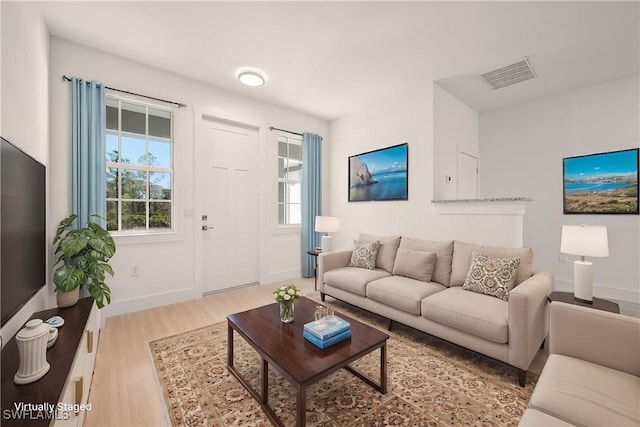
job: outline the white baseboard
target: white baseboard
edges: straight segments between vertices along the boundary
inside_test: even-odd
[[[125,300],[114,301],[110,304],[104,307],[101,311],[101,328],[104,327],[105,318],[138,311],[162,306],[186,301],[202,297],[194,288],[187,288],[174,291],[163,293],[138,297]]]
[[[594,283],[593,286],[593,295],[597,297],[619,301],[623,301],[638,304],[640,303],[640,291],[612,287]],[[554,290],[568,292],[573,292],[573,281],[555,278],[555,283]]]

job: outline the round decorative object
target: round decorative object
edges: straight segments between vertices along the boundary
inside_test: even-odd
[[[50,333],[50,326],[46,324],[40,319],[31,319],[25,326],[16,336],[16,340],[19,352],[19,368],[14,377],[15,384],[27,384],[36,381],[44,376],[49,371],[50,366],[46,359],[47,345]]]
[[[294,319],[294,303],[292,299],[288,301],[283,301],[279,303],[280,305],[279,310],[280,318],[283,323],[291,323]]]
[[[72,306],[76,304],[79,299],[79,295],[80,287],[75,288],[75,289],[68,292],[63,292],[58,290],[56,293],[56,298],[58,307],[63,308]]]

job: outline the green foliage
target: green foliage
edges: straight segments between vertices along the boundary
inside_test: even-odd
[[[67,292],[80,287],[85,287],[96,302],[98,308],[104,307],[105,303],[109,304],[111,300],[110,288],[104,282],[106,274],[114,275],[113,269],[108,263],[116,251],[115,244],[110,234],[99,224],[91,220],[91,214],[84,228],[73,228],[78,215],[73,214],[59,222],[56,235],[53,241],[57,258],[54,268],[54,283],[57,290]]]

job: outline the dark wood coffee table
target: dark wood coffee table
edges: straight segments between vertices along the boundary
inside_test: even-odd
[[[228,316],[228,369],[260,404],[269,418],[275,425],[282,426],[282,422],[269,405],[268,400],[268,366],[270,365],[295,387],[297,392],[296,413],[296,426],[304,426],[306,421],[306,388],[343,367],[383,394],[387,392],[387,366],[386,343],[389,335],[341,313],[335,314],[351,323],[352,338],[323,350],[303,338],[303,325],[313,320],[316,303],[304,297],[295,302],[295,321],[286,325],[279,320],[279,307],[276,303]],[[234,366],[234,331],[238,333],[254,348],[261,358],[261,392],[255,391]],[[380,381],[377,382],[352,368],[349,364],[372,352],[380,348]]]

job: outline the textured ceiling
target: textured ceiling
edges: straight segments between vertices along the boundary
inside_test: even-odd
[[[330,120],[344,116],[365,107],[413,90],[422,90],[428,82],[436,81],[476,111],[481,112],[637,73],[640,61],[639,2],[481,2],[184,2],[63,2],[47,1],[40,4],[51,35],[178,74],[238,93]],[[530,59],[539,78],[493,92],[478,79],[479,74],[510,63],[526,56]],[[267,74],[267,84],[259,88],[245,88],[236,79],[236,70],[246,66],[260,68]]]

